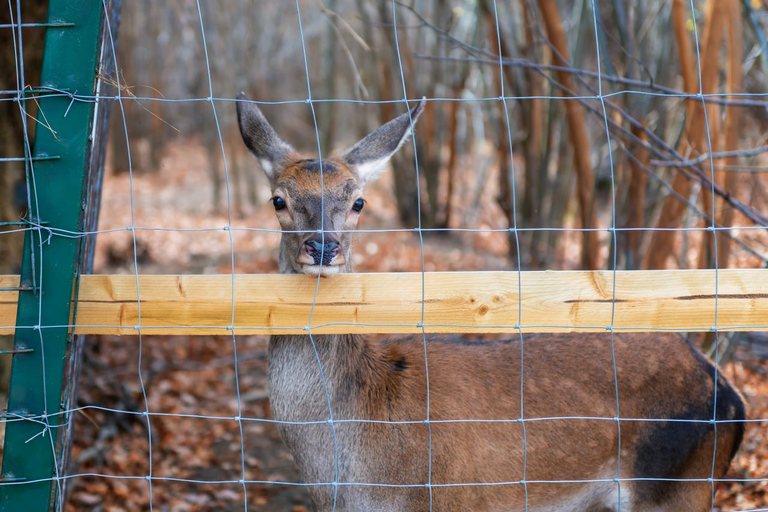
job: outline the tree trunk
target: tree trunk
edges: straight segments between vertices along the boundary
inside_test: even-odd
[[[728,0],[728,30],[727,37],[728,53],[726,83],[726,91],[730,93],[742,93],[742,59],[743,55],[742,40],[742,29],[741,9],[739,0]],[[725,151],[732,151],[738,149],[739,131],[741,127],[741,107],[728,105],[725,112]],[[730,254],[731,242],[727,236],[719,236],[718,241],[718,264],[722,269],[727,267]],[[719,222],[723,227],[729,227],[733,224],[734,209],[724,203]],[[725,190],[732,194],[737,192],[738,173],[725,171]],[[738,163],[738,158],[729,158],[722,162],[726,166]]]
[[[706,94],[715,91],[719,62],[718,54],[721,46],[723,17],[721,0],[708,0],[706,12],[707,25],[704,36],[703,50],[701,54],[702,92]],[[672,13],[683,75],[685,92],[692,95],[698,92],[696,81],[692,78],[693,72],[690,62],[692,58],[686,26],[686,14],[683,0],[674,0]],[[704,115],[701,100],[694,99],[689,102],[686,129],[687,143],[696,155],[702,151],[702,141],[706,146]],[[675,231],[659,230],[653,234],[646,261],[646,267],[652,269],[664,268],[667,260],[672,253],[675,237]],[[686,205],[670,193],[664,202],[658,224],[658,228],[674,228],[680,225]],[[689,197],[691,190],[691,181],[681,172],[677,172],[673,184],[673,190],[682,197]]]
[[[414,165],[413,153],[409,142],[403,150],[393,155],[392,162],[394,177],[395,192],[400,220],[406,227],[416,227],[419,221],[418,214],[419,195],[417,185],[417,177]],[[387,91],[399,91],[402,87],[399,79],[395,81],[391,69],[399,70],[396,56],[399,49],[395,46],[391,12],[391,4],[382,1],[379,5],[379,15],[384,44],[380,45],[380,51],[378,57],[381,80],[380,93]],[[381,103],[382,124],[394,118],[396,111],[393,103]],[[380,94],[380,100],[389,99]],[[403,57],[404,67],[407,60]]]
[[[648,151],[646,147],[636,143],[633,153],[634,159],[629,159],[631,173],[628,191],[628,215],[626,227],[631,228],[643,228],[645,224],[645,215],[647,176],[644,167],[648,168]],[[643,232],[639,230],[632,230],[627,232],[627,269],[636,269],[640,268],[641,258],[640,250]],[[630,131],[643,142],[647,142],[647,132],[639,127],[633,126]]]
[[[542,77],[536,72],[530,68],[525,70],[525,76],[529,86],[529,92],[532,97],[529,101],[529,110],[526,141],[524,141],[525,179],[524,193],[522,201],[522,220],[524,225],[528,227],[540,227],[542,219],[541,212],[541,205],[538,199],[538,192],[541,186],[541,182],[546,181],[546,168],[542,164],[542,145],[544,125],[544,106]],[[529,12],[532,7],[528,0],[522,0],[521,5],[524,15],[527,60],[534,62],[538,61],[532,26],[533,19]],[[540,259],[539,250],[540,231],[532,231],[529,238],[530,268],[534,269],[539,268]]]
[[[590,155],[591,145],[588,137],[583,108],[577,101],[563,101],[569,133],[569,140],[574,153],[574,167],[577,177],[577,190],[582,228],[589,229],[596,227],[597,223],[594,208],[594,189],[595,183]],[[569,66],[569,56],[566,39],[557,9],[557,3],[553,0],[538,0],[543,19],[549,39],[559,55],[555,55],[555,64],[562,66]],[[582,235],[582,267],[589,269],[597,269],[599,264],[599,254],[598,237],[594,232],[584,231]],[[573,80],[570,74],[564,71],[558,71],[558,79],[563,86],[570,90],[574,90]]]
[[[326,16],[328,25],[324,43],[323,58],[323,63],[325,79],[325,93],[326,99],[331,99],[335,98],[336,92],[336,32],[333,25],[334,22],[330,14]],[[324,156],[329,155],[333,149],[333,145],[335,136],[335,124],[334,119],[335,107],[334,103],[329,102],[322,104],[320,110],[320,132],[322,139],[321,145]],[[337,0],[329,0],[328,7],[330,11],[335,12]]]

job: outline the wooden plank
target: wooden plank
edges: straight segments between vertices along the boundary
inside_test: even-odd
[[[317,280],[303,275],[235,275],[234,319],[232,323],[232,277],[228,275],[140,275],[141,329],[143,334],[228,334],[233,324],[237,334],[277,334],[302,333],[308,324]],[[422,281],[421,273],[343,274],[321,280],[312,321],[313,333],[421,333]],[[615,329],[634,331],[661,329],[684,331],[706,331],[715,325],[715,272],[711,270],[677,270],[673,271],[621,271],[616,273]],[[515,332],[518,321],[518,272],[440,272],[425,274],[424,321],[426,332],[454,333],[473,332]],[[611,325],[613,272],[545,271],[522,273],[522,324],[524,332],[604,331]],[[139,326],[135,275],[91,275],[82,277],[77,312],[78,334],[136,334]],[[724,330],[768,330],[768,269],[731,269],[719,271],[717,328]],[[0,292],[0,319],[14,318],[10,292]],[[10,333],[9,322],[0,320],[0,333]],[[15,276],[0,277],[0,283],[15,283]]]
[[[20,278],[18,275],[0,275],[0,335],[5,334],[13,334],[14,330],[9,326],[14,326],[16,323],[17,303],[18,299],[18,291],[14,289],[19,286]]]

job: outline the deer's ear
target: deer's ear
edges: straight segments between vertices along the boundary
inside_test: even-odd
[[[286,156],[294,152],[293,148],[279,137],[256,105],[247,101],[246,95],[242,92],[237,95],[237,112],[240,131],[246,146],[258,160],[268,178],[272,178],[275,174],[278,167]]]
[[[363,185],[377,178],[381,173],[392,156],[406,141],[411,133],[411,123],[415,124],[427,103],[423,98],[411,111],[392,120],[377,129],[361,140],[345,153],[343,157],[346,161],[357,173],[362,186]]]

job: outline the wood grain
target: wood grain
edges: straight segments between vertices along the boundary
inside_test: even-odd
[[[8,327],[16,324],[16,307],[18,295],[18,291],[3,290],[9,288],[15,288],[19,286],[19,275],[0,275],[0,335],[13,333],[13,329]]]
[[[91,275],[82,277],[77,312],[77,334],[136,334],[140,325],[143,334],[229,334],[233,325],[237,334],[277,334],[300,333],[311,323],[313,333],[421,333],[422,316],[422,273],[380,274],[348,274],[320,280],[315,307],[312,308],[317,279],[299,275],[236,275],[233,282],[232,275],[141,275],[137,295],[135,275]],[[427,332],[453,333],[472,332],[516,332],[519,322],[524,332],[605,331],[614,316],[614,328],[636,332],[663,329],[682,331],[706,331],[715,326],[715,272],[711,270],[679,270],[671,271],[621,271],[616,273],[616,296],[613,302],[613,272],[561,271],[522,272],[522,297],[518,296],[518,272],[441,272],[424,274],[424,327]],[[768,330],[768,270],[757,269],[719,270],[717,328],[724,330]],[[15,320],[15,292],[0,292],[0,334],[12,333]],[[0,276],[0,286],[17,286],[18,276]],[[139,321],[137,296],[141,295],[141,321]]]

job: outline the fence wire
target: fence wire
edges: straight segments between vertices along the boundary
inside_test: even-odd
[[[755,222],[749,225],[723,226],[716,223],[716,170],[765,172],[768,168],[715,163],[722,159],[737,156],[752,156],[768,151],[768,145],[736,151],[714,151],[706,104],[732,105],[768,108],[768,93],[703,93],[699,32],[693,0],[689,5],[697,58],[699,90],[695,95],[660,85],[603,74],[596,1],[590,0],[597,69],[595,73],[568,67],[519,62],[520,65],[573,72],[584,88],[593,89],[581,77],[597,78],[597,90],[585,96],[567,90],[568,96],[518,96],[506,94],[504,66],[516,60],[504,57],[498,2],[492,1],[497,42],[496,55],[485,51],[473,57],[498,66],[501,94],[497,97],[454,98],[446,97],[425,97],[426,102],[501,102],[504,114],[503,122],[510,155],[508,173],[511,190],[511,225],[506,229],[472,227],[423,228],[421,178],[413,118],[410,124],[416,194],[417,226],[412,228],[354,230],[358,233],[413,233],[418,237],[420,254],[421,298],[419,324],[364,324],[415,327],[421,331],[425,367],[426,415],[421,421],[389,421],[335,416],[324,368],[316,345],[314,332],[325,326],[358,324],[313,322],[318,294],[323,282],[318,274],[306,324],[285,328],[305,330],[315,356],[327,406],[327,418],[314,421],[285,421],[245,415],[238,364],[238,330],[276,329],[236,324],[236,254],[234,232],[282,233],[286,231],[259,227],[233,226],[231,183],[218,108],[231,108],[234,100],[224,91],[214,91],[204,16],[199,0],[195,1],[204,58],[208,97],[173,98],[124,95],[120,73],[115,73],[116,93],[90,96],[41,86],[31,87],[24,82],[24,54],[21,27],[34,27],[36,23],[22,23],[22,0],[7,1],[13,22],[0,28],[14,32],[16,89],[0,91],[0,101],[16,101],[24,131],[22,155],[2,155],[1,162],[21,161],[27,163],[27,204],[38,204],[32,197],[35,177],[34,162],[45,157],[33,157],[27,127],[26,99],[45,96],[69,97],[72,102],[93,102],[117,105],[119,128],[124,132],[130,188],[130,225],[118,228],[74,232],[48,227],[34,210],[23,222],[9,222],[0,235],[32,231],[37,236],[38,249],[33,256],[42,259],[42,245],[52,237],[81,238],[125,231],[130,232],[132,268],[136,287],[138,358],[137,372],[144,411],[89,405],[24,417],[4,416],[2,423],[29,421],[40,425],[40,435],[49,436],[53,458],[58,455],[50,419],[91,411],[140,417],[146,423],[148,472],[141,475],[71,473],[55,464],[56,474],[48,480],[58,486],[56,510],[65,510],[61,482],[88,477],[146,481],[151,511],[156,493],[152,485],[160,481],[200,485],[238,485],[242,489],[243,509],[249,509],[248,486],[253,484],[281,486],[326,486],[333,490],[333,511],[337,509],[339,488],[352,486],[371,487],[425,488],[429,496],[429,511],[433,509],[433,489],[462,486],[522,486],[527,512],[529,484],[616,483],[618,511],[627,507],[622,497],[623,484],[645,480],[711,483],[712,507],[714,511],[716,483],[766,482],[766,478],[715,478],[718,425],[731,423],[764,424],[768,419],[718,420],[715,406],[712,420],[622,417],[614,334],[631,328],[615,327],[618,233],[640,232],[697,232],[712,236],[714,247],[714,324],[705,326],[690,325],[691,330],[705,327],[718,336],[719,270],[717,239],[725,236],[766,264],[768,257],[732,233],[765,231],[768,216],[738,202],[736,197],[726,197],[730,204]],[[534,326],[524,322],[521,298],[517,305],[517,318],[504,325],[484,326],[429,323],[425,314],[426,294],[425,234],[436,232],[481,233],[509,233],[520,256],[521,233],[544,232],[608,233],[612,279],[610,325],[581,326],[581,329],[603,328],[610,334],[615,410],[615,416],[569,416],[527,417],[524,396],[525,368],[525,340],[522,329]],[[199,328],[225,328],[231,332],[236,410],[233,416],[158,412],[150,409],[143,356],[143,345],[140,276],[141,272],[137,233],[146,231],[202,233],[227,232],[231,281],[231,312],[229,325],[195,325]],[[610,223],[609,228],[519,227],[513,134],[524,127],[512,126],[509,103],[535,99],[575,101],[595,111],[604,124],[610,173]],[[210,106],[223,163],[227,219],[226,225],[194,228],[137,225],[133,165],[125,103],[130,101],[143,102],[194,103]],[[672,150],[663,152],[648,142],[642,145],[657,156],[652,165],[676,167],[710,190],[711,216],[686,197],[678,196],[707,225],[703,227],[621,227],[617,221],[616,186],[613,152],[619,148],[630,158],[635,158],[622,146],[616,149],[610,133],[623,129],[612,120],[610,112],[623,112],[610,99],[627,95],[643,95],[701,101],[707,140],[707,153],[690,160]],[[622,423],[653,422],[677,422],[713,425],[715,435],[710,478],[651,479],[622,477],[622,456],[617,451],[615,479],[541,480],[527,478],[528,447],[526,425],[546,421],[590,421],[615,423],[620,447]],[[518,417],[487,419],[460,418],[438,419],[431,416],[427,328],[441,326],[478,330],[503,328],[516,331],[520,346],[520,409]],[[433,483],[432,425],[449,423],[501,423],[522,425],[522,478],[514,481]],[[337,426],[345,424],[425,425],[428,435],[428,463],[425,481],[400,484],[376,482],[348,482],[341,479]],[[240,479],[192,479],[158,476],[153,469],[153,419],[169,417],[234,422],[239,430]],[[244,424],[256,422],[268,424],[328,426],[332,443],[333,473],[327,481],[305,482],[248,479]],[[407,90],[399,39],[398,14],[409,7],[391,0],[392,30],[403,99],[383,100],[326,99],[313,97],[307,44],[302,19],[302,2],[295,0],[296,27],[301,46],[306,83],[306,98],[281,101],[246,100],[259,105],[305,104],[311,113],[320,165],[321,208],[323,220],[326,206],[321,135],[314,106],[329,103],[403,105],[407,112],[418,99],[414,91]],[[71,325],[44,325],[41,305],[37,325],[0,326],[4,328],[31,329],[42,333],[44,329],[80,327],[75,320]],[[117,69],[121,69],[116,50],[116,36],[107,18],[108,45]],[[603,92],[605,80],[635,87],[627,90]],[[522,298],[522,262],[517,256],[518,297]],[[678,193],[646,166],[649,176],[660,181],[672,195]],[[326,235],[346,232],[322,227],[320,231],[324,245]],[[702,175],[695,166],[707,162],[709,173]],[[2,481],[0,485],[25,485],[33,482]],[[56,276],[40,276],[39,288]],[[715,361],[719,357],[720,343],[714,343]],[[649,331],[662,331],[666,329],[639,325]],[[598,101],[599,108],[587,106],[589,101]],[[315,231],[288,231],[288,233],[311,233]],[[44,367],[45,352],[39,354]],[[44,392],[49,383],[40,382]],[[560,325],[535,326],[556,328]],[[714,399],[717,404],[717,384]]]

